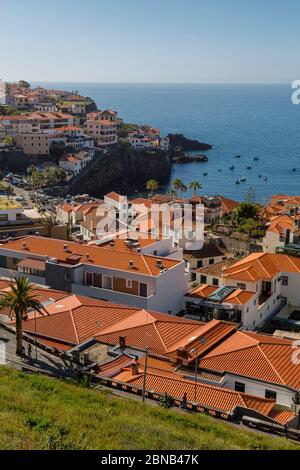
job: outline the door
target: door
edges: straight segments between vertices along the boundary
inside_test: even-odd
[[[147,293],[148,288],[147,284],[143,283],[140,283],[140,296],[145,297],[147,297],[148,294]]]

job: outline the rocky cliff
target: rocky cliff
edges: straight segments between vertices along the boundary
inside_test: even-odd
[[[115,191],[126,194],[133,194],[135,190],[144,191],[146,181],[153,178],[158,180],[162,184],[167,183],[170,176],[171,166],[171,161],[170,157],[166,152],[158,151],[150,151],[136,152],[126,148],[120,147],[104,155],[100,150],[90,165],[83,170],[83,172],[74,179],[66,190],[69,194],[86,193],[98,197],[102,197],[106,192]]]

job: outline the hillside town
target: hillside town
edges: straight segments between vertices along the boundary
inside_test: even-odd
[[[161,400],[192,413],[206,413],[218,419],[240,423],[268,432],[293,433],[293,440],[300,440],[300,359],[297,355],[300,335],[300,195],[274,195],[266,205],[257,204],[251,188],[244,202],[236,201],[219,194],[204,195],[199,181],[191,181],[188,187],[179,179],[172,181],[169,192],[160,191],[160,181],[153,179],[147,180],[143,194],[122,194],[113,190],[97,197],[86,194],[68,194],[68,184],[89,168],[98,154],[105,155],[120,144],[138,154],[144,151],[170,153],[170,139],[152,126],[126,124],[114,109],[99,110],[91,98],[83,97],[76,91],[69,92],[30,86],[26,81],[8,84],[5,104],[0,105],[0,152],[8,159],[21,155],[29,160],[26,171],[16,171],[1,169],[0,200],[0,298],[4,298],[15,289],[21,279],[28,279],[41,308],[28,308],[21,321],[24,342],[54,358],[61,358],[71,363],[94,384],[121,390],[129,396],[140,395],[142,399]],[[9,309],[0,310],[0,330],[10,334],[12,342],[18,334],[18,322]],[[22,347],[22,359],[7,357],[8,366],[18,359],[29,367],[44,368]]]

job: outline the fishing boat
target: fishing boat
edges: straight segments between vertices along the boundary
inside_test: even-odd
[[[247,170],[251,170],[253,168],[251,166],[247,166]]]
[[[240,184],[240,180],[238,178],[235,182],[235,184]]]
[[[235,168],[233,164],[230,168],[230,170],[234,170]]]
[[[246,177],[243,177],[239,180],[242,182],[246,182]]]
[[[208,173],[206,172],[202,174],[204,175],[202,176],[207,176]]]

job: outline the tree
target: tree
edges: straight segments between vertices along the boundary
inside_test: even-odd
[[[250,187],[245,196],[245,202],[253,204],[255,203],[255,193],[252,187]]]
[[[146,188],[149,192],[149,197],[153,197],[154,191],[156,191],[158,189],[159,185],[158,181],[154,179],[151,179],[146,182]]]
[[[185,193],[187,190],[188,189],[186,185],[182,182],[181,187],[180,185],[180,189],[181,199],[184,192]]]
[[[14,143],[14,138],[11,136],[6,136],[4,140],[4,144],[7,146],[12,146]]]
[[[0,309],[9,309],[9,314],[10,318],[15,318],[16,326],[16,354],[21,356],[22,352],[23,328],[22,321],[27,318],[28,310],[34,310],[42,315],[49,314],[44,307],[39,301],[34,292],[34,287],[26,277],[21,277],[19,278],[14,278],[9,284],[10,291],[6,292],[0,301]]]
[[[175,178],[172,182],[172,187],[175,192],[176,197],[177,197],[178,191],[182,189],[181,188],[183,184],[182,180],[178,178]]]
[[[202,187],[202,185],[197,181],[192,181],[191,183],[190,181],[188,188],[189,186],[189,189],[193,191],[193,196],[194,198],[197,194],[197,191],[201,189]]]

